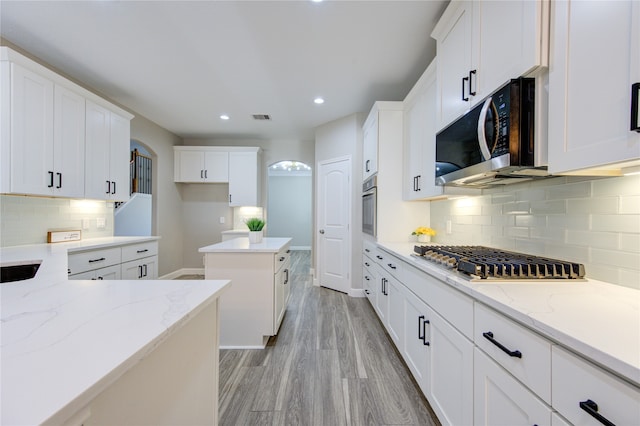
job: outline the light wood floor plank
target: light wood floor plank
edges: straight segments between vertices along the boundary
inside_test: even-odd
[[[314,287],[309,273],[310,257],[308,251],[291,251],[291,297],[278,335],[271,338],[265,350],[220,350],[220,425],[298,425],[302,426],[375,425],[399,424],[414,425],[439,425],[432,411],[368,301],[363,298],[353,298],[329,289]]]

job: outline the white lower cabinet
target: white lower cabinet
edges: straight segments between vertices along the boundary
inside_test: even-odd
[[[402,347],[400,352],[418,384],[425,395],[428,393],[427,386],[429,382],[429,347],[430,343],[426,340],[426,329],[429,322],[428,309],[427,305],[405,287],[404,310],[404,316],[403,314],[405,336]]]
[[[151,280],[157,278],[157,256],[153,256],[144,259],[127,262],[122,264],[122,279],[127,280]]]
[[[389,276],[386,285],[386,296],[388,300],[388,320],[386,324],[388,332],[397,347],[400,347],[405,335],[404,325],[404,296],[400,282],[391,276]]]
[[[68,278],[72,280],[118,280],[122,279],[122,274],[120,264],[106,267],[92,270],[76,274],[71,275],[70,274]]]
[[[428,358],[430,372],[427,397],[432,407],[442,424],[461,425],[469,425],[473,423],[473,343],[464,336],[432,309],[428,308],[430,324],[426,327],[426,331],[430,354]]]
[[[552,405],[558,412],[570,422],[576,425],[640,425],[640,390],[612,376],[589,362],[555,345],[552,351]]]
[[[510,374],[476,347],[474,357],[474,425],[510,425],[515,426],[520,425],[527,426],[534,425],[542,426],[551,424],[551,408],[545,404]]]
[[[388,279],[383,268],[376,264],[374,268],[376,271],[376,276],[377,280],[374,284],[373,289],[376,292],[375,303],[374,307],[382,323],[386,324],[388,313],[388,301],[386,288]]]

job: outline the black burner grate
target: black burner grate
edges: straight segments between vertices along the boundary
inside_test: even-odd
[[[576,263],[507,251],[481,246],[415,246],[414,251],[427,259],[470,275],[485,279],[491,278],[508,279],[582,279],[585,275],[585,269],[583,264]]]

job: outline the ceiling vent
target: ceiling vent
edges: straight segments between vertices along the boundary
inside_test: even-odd
[[[270,121],[271,119],[270,115],[266,114],[254,114],[252,115],[254,119],[254,120],[265,121]]]

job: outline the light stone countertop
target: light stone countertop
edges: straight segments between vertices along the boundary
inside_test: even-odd
[[[0,312],[1,412],[0,423],[8,425],[25,424],[40,424],[46,421],[61,423],[78,411],[208,305],[216,300],[230,282],[226,280],[152,280],[148,281],[126,280],[113,281],[67,280],[67,252],[130,243],[149,241],[158,237],[114,237],[76,242],[9,247],[0,249],[0,260],[3,264],[32,260],[42,260],[41,266],[34,279],[0,284]]]
[[[282,249],[287,244],[291,243],[291,238],[280,238],[264,237],[261,243],[250,243],[248,237],[241,237],[200,248],[198,252],[205,253],[246,253],[269,252],[276,253]]]
[[[473,282],[442,267],[411,255],[414,246],[423,243],[391,243],[377,242],[378,246],[430,275],[445,282],[482,303],[533,329],[554,342],[579,354],[640,387],[640,291],[591,279],[585,281],[527,282],[509,281]]]

